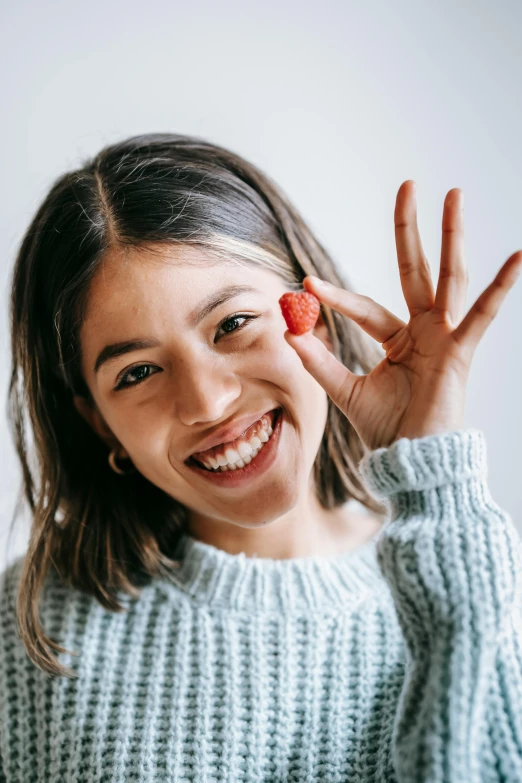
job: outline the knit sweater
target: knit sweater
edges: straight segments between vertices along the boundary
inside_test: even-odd
[[[62,653],[57,657],[80,675],[77,679],[47,676],[30,661],[16,633],[9,591],[17,583],[22,557],[4,570],[0,600],[0,779],[12,783],[176,783],[226,781],[237,783],[306,781],[404,783],[513,783],[522,781],[522,550],[520,537],[509,516],[496,505],[488,491],[485,436],[479,430],[467,429],[413,439],[402,438],[390,446],[369,452],[358,466],[366,487],[386,504],[388,517],[376,536],[357,550],[331,557],[315,556],[282,560],[228,553],[183,533],[174,556],[182,560],[181,567],[143,587],[139,599],[119,595],[127,610],[117,613],[104,609],[93,597],[61,583],[51,571],[42,594],[40,616],[49,636],[79,656]]]

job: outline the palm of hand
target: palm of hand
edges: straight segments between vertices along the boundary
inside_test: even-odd
[[[390,444],[400,437],[408,437],[411,431],[411,437],[420,437],[423,433],[418,425],[422,420],[427,406],[439,421],[449,423],[453,411],[453,423],[450,429],[458,429],[463,416],[465,399],[461,391],[467,378],[467,369],[460,359],[455,345],[438,317],[431,311],[416,316],[389,339],[385,345],[386,357],[367,376],[358,376],[353,384],[348,384],[347,392],[341,408],[353,424],[363,442],[371,449]],[[429,429],[434,432],[433,423]]]
[[[348,418],[367,447],[371,449],[388,446],[400,437],[413,438],[463,428],[466,385],[470,364],[476,347],[522,269],[522,251],[518,251],[508,258],[492,282],[479,297],[462,320],[468,277],[464,258],[462,192],[455,188],[447,194],[444,206],[440,271],[437,292],[433,290],[430,268],[422,249],[416,218],[415,184],[409,179],[399,189],[395,211],[395,232],[401,284],[410,315],[407,324],[371,299],[309,276],[304,279],[305,288],[316,295],[323,304],[332,307],[353,320],[382,345],[387,355],[367,376],[356,375],[337,360],[321,341],[310,332],[297,336],[285,331],[285,337],[298,353],[304,365]]]

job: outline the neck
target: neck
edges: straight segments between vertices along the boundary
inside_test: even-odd
[[[244,553],[231,554],[183,533],[180,537],[173,557],[179,565],[164,577],[156,579],[159,589],[169,593],[172,585],[177,594],[181,591],[196,601],[198,605],[237,611],[304,614],[308,617],[311,611],[332,612],[351,610],[372,595],[382,595],[383,579],[376,561],[376,536],[354,551],[327,557],[316,556],[287,559],[272,559],[265,557],[246,557]]]
[[[193,538],[230,554],[244,553],[248,557],[254,556],[279,560],[308,557],[317,555],[328,557],[355,550],[374,536],[384,521],[354,501],[334,509],[325,509],[321,507],[314,491],[310,489],[308,496],[287,513],[271,521],[264,520],[256,526],[248,526],[248,520],[242,520],[241,524],[192,512],[189,522],[187,533]]]

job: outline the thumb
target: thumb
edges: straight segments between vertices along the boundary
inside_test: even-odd
[[[284,336],[289,345],[291,345],[299,356],[305,368],[324,389],[332,400],[343,413],[347,415],[348,404],[355,384],[360,376],[352,372],[329,351],[323,342],[310,331],[297,335],[286,329]]]

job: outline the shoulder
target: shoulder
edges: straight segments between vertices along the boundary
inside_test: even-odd
[[[0,621],[3,629],[6,630],[6,626],[14,617],[16,610],[16,602],[18,591],[25,555],[20,555],[8,565],[0,573]]]
[[[17,617],[17,597],[21,574],[24,562],[24,556],[19,556],[0,573],[0,707],[4,710],[4,698],[8,700],[12,697],[14,683],[18,680],[18,674],[23,667],[24,649],[19,633],[19,629]]]
[[[0,595],[3,596],[5,587],[16,581],[20,574],[25,557],[25,555],[20,555],[9,564],[4,566],[4,567],[0,572]]]
[[[42,629],[49,638],[69,651],[91,651],[106,646],[109,641],[117,641],[121,637],[133,637],[147,620],[149,613],[156,614],[165,601],[174,603],[171,586],[157,580],[143,587],[138,599],[119,591],[117,597],[121,610],[108,609],[92,594],[64,582],[52,566],[46,574],[42,587],[37,599],[38,615]],[[18,627],[17,602],[20,591],[23,587],[21,579],[25,558],[24,554],[15,560],[0,574],[0,656],[4,662],[13,657],[25,659],[25,654]],[[59,659],[67,665],[74,663],[69,654],[59,653]],[[179,602],[184,598],[180,593]]]
[[[16,611],[16,604],[19,592],[22,586],[21,582],[23,569],[25,562],[26,555],[22,554],[16,558],[0,572],[0,615],[4,618]],[[60,584],[52,567],[45,577],[41,593],[42,600],[47,596],[51,589],[56,589]]]
[[[64,584],[53,567],[50,567],[44,578],[42,586],[36,599],[37,605],[37,615],[44,633],[56,642],[61,643],[71,617],[86,611],[86,607],[96,600],[90,596]],[[24,554],[13,560],[0,574],[0,667],[16,660],[23,667],[29,660],[20,633],[18,610],[18,601],[21,590],[25,588],[22,582],[23,571],[26,555]]]

